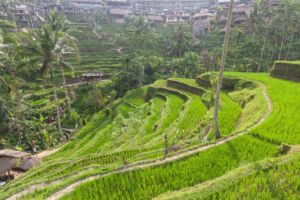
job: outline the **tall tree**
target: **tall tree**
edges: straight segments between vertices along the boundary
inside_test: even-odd
[[[74,68],[72,64],[66,60],[71,56],[74,58],[78,58],[79,56],[79,51],[76,43],[76,39],[67,34],[68,26],[66,18],[62,15],[56,12],[51,12],[49,17],[48,19],[48,23],[53,31],[59,33],[60,37],[58,41],[57,40],[56,51],[58,61],[57,63],[61,70],[61,71],[65,93],[67,101],[68,110],[70,113],[71,109],[71,102],[69,94],[67,87],[65,75],[65,68],[70,70],[73,72]]]
[[[192,39],[193,39],[191,31],[191,27],[188,26],[184,24],[177,24],[174,29],[174,35],[170,38],[171,40],[171,48],[175,51],[175,55],[179,57],[181,57],[183,56],[185,51],[186,51],[191,47],[192,43]]]
[[[229,41],[231,28],[232,18],[232,12],[233,8],[234,0],[231,0],[230,2],[228,14],[228,18],[227,22],[225,35],[224,39],[223,50],[222,55],[218,82],[216,91],[216,95],[214,107],[214,134],[216,139],[218,139],[222,136],[221,135],[219,128],[219,110],[220,96],[222,85],[222,83],[227,54]]]
[[[150,32],[151,31],[149,22],[144,16],[140,15],[141,16],[134,17],[132,21],[132,24],[134,28],[134,32],[137,37],[138,40],[137,41],[141,44],[142,48],[142,54],[144,57],[145,53],[145,44],[147,37],[147,36]],[[141,65],[139,72],[140,70],[139,78],[140,76],[139,82],[139,86],[142,86],[143,84],[144,78],[144,74],[145,70],[143,65]]]
[[[63,139],[63,133],[61,123],[61,109],[58,103],[57,92],[56,86],[54,80],[54,68],[60,68],[63,78],[63,82],[65,89],[68,103],[68,107],[70,107],[70,104],[66,86],[64,71],[65,67],[71,68],[72,65],[65,60],[72,55],[76,55],[77,47],[73,39],[65,32],[66,28],[64,22],[64,18],[60,17],[56,12],[52,12],[49,17],[47,23],[45,24],[39,29],[33,32],[28,32],[23,34],[22,44],[24,49],[27,54],[40,64],[40,71],[43,76],[50,73],[50,79],[53,92],[54,100],[56,107],[57,123],[58,127]]]

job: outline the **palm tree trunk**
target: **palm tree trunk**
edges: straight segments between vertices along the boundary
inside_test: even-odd
[[[67,106],[69,113],[71,110],[71,103],[70,98],[67,87],[66,82],[64,71],[63,66],[61,66],[61,71],[63,79],[63,83],[65,91],[66,98],[67,100]]]
[[[291,38],[290,45],[289,43],[288,51],[286,56],[286,60],[288,60],[289,55],[291,47],[293,42],[294,37],[294,33],[293,31]]]
[[[51,73],[51,83],[53,91],[54,99],[56,108],[57,122],[58,128],[60,133],[63,139],[64,137],[61,124],[60,113],[58,102],[56,89],[53,78],[53,70],[52,66],[50,67]]]
[[[267,30],[265,34],[264,42],[261,52],[260,58],[260,62],[258,67],[257,72],[260,72],[261,70],[261,64],[264,52],[266,44],[268,32]]]
[[[284,37],[282,36],[281,42],[280,49],[278,57],[278,61],[279,60],[281,59],[281,55],[284,41]]]
[[[219,112],[220,95],[222,84],[222,82],[224,70],[226,59],[228,48],[229,41],[230,35],[231,26],[232,18],[232,13],[234,0],[231,0],[228,14],[228,18],[226,27],[226,31],[224,41],[224,43],[222,55],[220,68],[219,75],[218,83],[216,91],[215,105],[214,108],[214,134],[216,139],[220,138],[221,136],[219,128],[219,118],[218,120]]]

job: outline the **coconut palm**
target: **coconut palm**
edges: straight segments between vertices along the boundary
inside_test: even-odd
[[[226,31],[224,41],[223,50],[222,55],[218,82],[216,91],[216,95],[214,109],[214,134],[216,139],[220,138],[221,136],[221,134],[219,128],[219,117],[218,119],[219,113],[219,109],[220,95],[222,84],[224,70],[228,48],[229,41],[231,28],[232,18],[232,13],[234,0],[231,0],[230,3],[228,14],[228,18],[226,27]]]
[[[171,39],[171,46],[175,51],[176,56],[181,57],[183,56],[185,51],[189,49],[192,45],[192,41],[193,37],[192,36],[190,27],[187,26],[183,24],[179,24],[177,25],[176,25],[174,30],[174,34]]]
[[[74,69],[71,63],[66,60],[67,57],[68,59],[71,55],[74,58],[79,58],[79,51],[77,46],[76,39],[67,34],[68,26],[66,18],[62,15],[56,12],[51,12],[51,13],[48,19],[48,23],[52,30],[61,34],[61,36],[57,43],[57,47],[58,47],[56,52],[59,56],[58,57],[58,63],[61,70],[62,77],[63,79],[63,83],[65,90],[66,99],[67,99],[68,110],[71,111],[71,103],[70,98],[66,84],[65,73],[64,69],[66,68],[72,71],[73,73]]]
[[[140,15],[141,16],[134,17],[132,20],[132,24],[134,28],[134,32],[137,37],[139,42],[141,43],[142,49],[142,53],[144,56],[145,52],[145,47],[146,37],[148,33],[149,33],[151,29],[150,30],[150,25],[148,21],[144,16]],[[145,71],[143,66],[142,64],[140,68],[139,79],[139,86],[142,86],[143,82],[144,75],[144,71]]]
[[[31,59],[38,62],[40,66],[40,73],[44,76],[49,74],[55,102],[58,128],[63,137],[63,134],[61,124],[61,118],[60,120],[61,111],[58,103],[56,87],[54,81],[54,69],[57,68],[61,69],[63,80],[63,84],[65,88],[67,101],[69,110],[71,108],[69,96],[67,90],[64,69],[65,68],[73,69],[72,65],[66,60],[72,56],[78,56],[78,49],[75,40],[66,33],[66,28],[64,18],[59,15],[55,12],[52,12],[49,17],[46,24],[45,24],[39,29],[33,32],[23,32],[22,45],[25,51],[24,53],[31,57]]]
[[[13,61],[15,57],[15,56],[11,54],[15,54],[15,49],[17,45],[17,40],[14,34],[8,30],[10,30],[16,28],[15,24],[5,20],[0,20],[0,68],[1,72],[0,77],[0,85],[5,88],[8,93],[12,92],[12,87],[10,83],[5,79],[4,75],[8,73],[11,75],[13,70],[16,70],[11,66],[17,63]]]
[[[132,21],[132,25],[134,26],[134,31],[136,35],[144,36],[144,35],[148,34],[150,30],[150,26],[149,22],[144,16],[140,15],[141,16],[134,17]]]

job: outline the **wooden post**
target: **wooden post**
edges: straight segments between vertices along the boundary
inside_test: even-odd
[[[164,158],[166,158],[167,157],[169,152],[168,141],[168,134],[166,133],[164,137],[165,139],[165,145]]]

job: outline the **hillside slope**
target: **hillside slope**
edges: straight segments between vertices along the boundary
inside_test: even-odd
[[[98,113],[91,122],[78,133],[76,137],[56,153],[46,158],[42,165],[10,183],[1,190],[4,198],[16,194],[12,199],[18,197],[33,199],[44,199],[48,197],[55,199],[75,189],[71,195],[74,199],[81,198],[126,198],[145,199],[152,198],[165,192],[192,186],[219,177],[243,164],[280,155],[278,146],[282,141],[272,139],[263,137],[263,128],[269,120],[263,121],[268,106],[263,94],[264,89],[261,83],[238,79],[233,89],[224,91],[222,95],[221,114],[221,130],[228,139],[217,141],[210,140],[211,106],[207,103],[211,88],[204,85],[200,86],[194,80],[186,79],[176,79],[167,81],[159,81],[151,86],[131,91],[121,100],[117,101],[111,109]],[[281,117],[273,115],[277,110],[276,106],[281,103],[272,92],[273,85],[282,84],[280,80],[270,78],[265,74],[253,75],[235,74],[227,75],[242,77],[256,81],[265,81],[274,105],[273,111],[270,117]],[[167,156],[170,162],[159,161],[164,155],[166,142],[164,138],[167,134],[168,140],[169,152]],[[250,136],[241,136],[255,123],[263,124],[252,130]],[[84,183],[79,180],[92,180],[87,177],[94,177],[91,183]],[[219,145],[210,145],[206,148],[207,143],[215,143]],[[76,183],[83,183],[75,190]],[[139,169],[139,165],[143,165],[148,168]],[[132,172],[121,173],[128,168]],[[117,187],[120,189],[109,192],[112,188]],[[230,137],[231,133],[240,137]],[[71,190],[63,190],[74,185]],[[145,95],[150,101],[144,101]],[[289,115],[280,115],[283,119]],[[102,184],[104,189],[98,190]],[[292,87],[293,83],[286,82]],[[188,149],[191,153],[185,154]],[[256,113],[252,115],[254,108]]]

